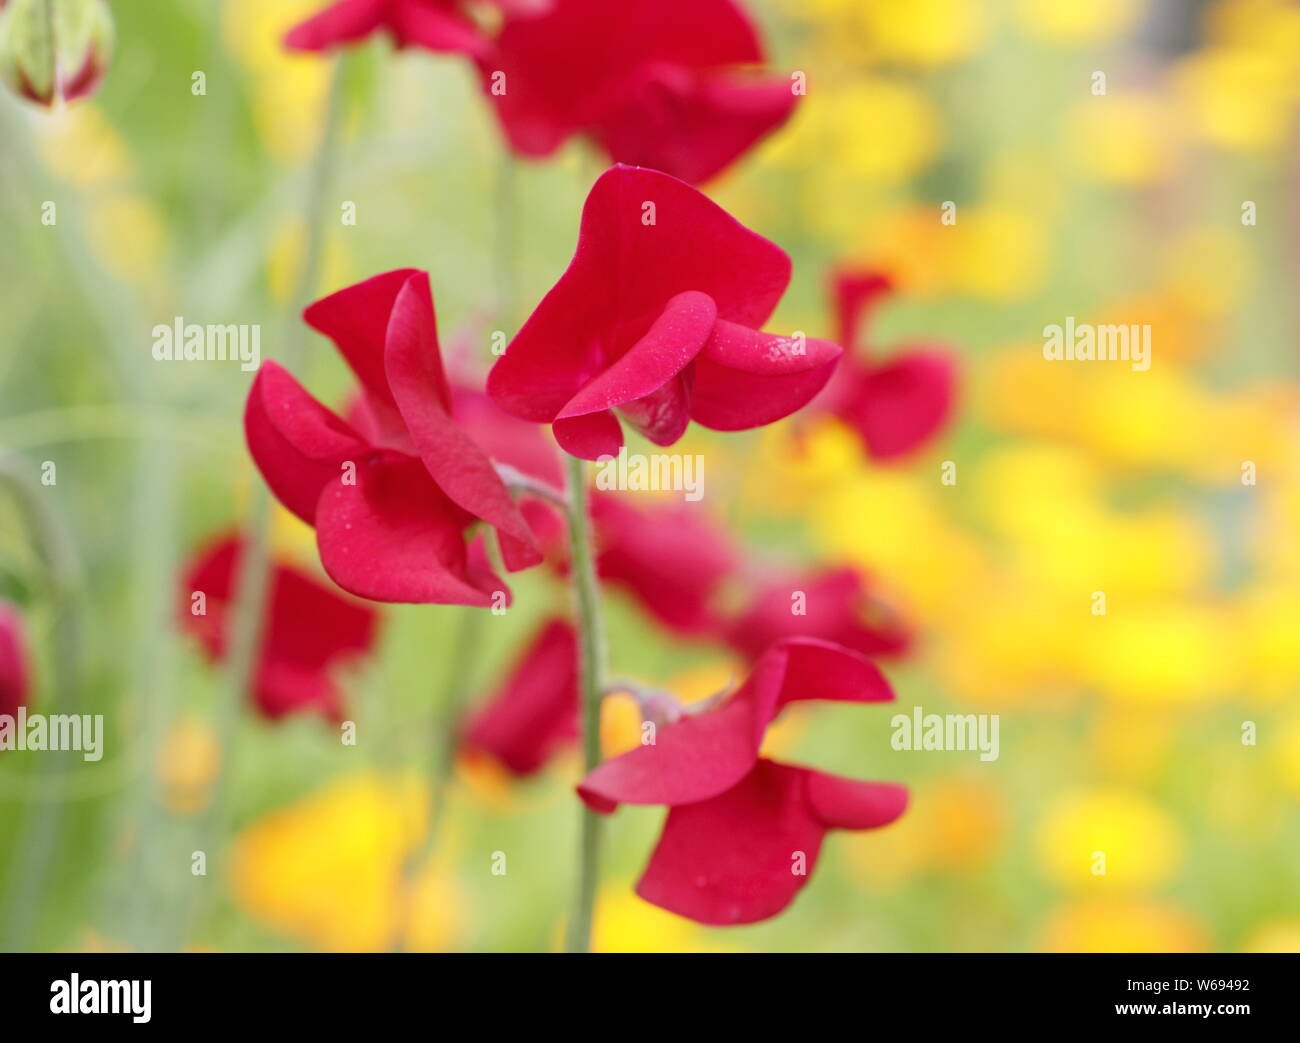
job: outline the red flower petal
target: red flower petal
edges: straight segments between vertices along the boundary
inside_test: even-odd
[[[598,569],[602,581],[629,591],[658,622],[683,636],[713,636],[721,626],[714,604],[724,580],[738,569],[738,556],[726,533],[720,530],[699,506],[682,503],[659,504],[643,508],[633,507],[628,498],[599,493],[593,500],[593,516],[597,529]]]
[[[600,764],[579,784],[578,793],[589,806],[600,812],[610,812],[620,803],[681,805],[712,798],[739,782],[754,766],[768,723],[790,702],[812,700],[868,702],[893,700],[893,692],[879,670],[863,657],[827,642],[795,637],[772,647],[760,658],[745,685],[722,705],[658,729],[655,745],[642,746]]]
[[[291,29],[284,38],[284,45],[291,50],[318,52],[363,39],[379,29],[383,23],[387,12],[388,0],[341,0]]]
[[[648,68],[665,67],[686,72],[761,62],[762,53],[753,24],[736,4],[726,0],[556,0],[544,16],[508,17],[491,58],[480,63],[484,84],[513,148],[526,155],[545,156],[578,130],[602,128],[621,143],[632,141],[631,132],[616,135],[615,120],[644,123],[644,110],[633,103]],[[714,127],[718,142],[700,142],[700,148],[717,151],[728,143],[738,151],[747,145],[747,134]],[[648,165],[667,170],[675,155],[669,150]],[[506,92],[490,90],[498,71],[506,74]],[[571,60],[575,52],[584,55],[581,63]]]
[[[313,524],[317,502],[324,486],[342,478],[342,463],[360,459],[370,448],[351,427],[312,397],[286,370],[269,360],[260,369],[250,389],[244,416],[246,440],[252,457],[271,490],[286,508],[309,524]]]
[[[27,647],[22,619],[16,607],[9,602],[0,600],[0,714],[13,716],[21,705],[25,705],[30,693],[30,680]]]
[[[905,786],[889,783],[859,781],[817,771],[807,770],[806,775],[808,805],[815,816],[828,828],[859,830],[879,828],[895,821],[905,812],[908,802],[908,792]]]
[[[789,281],[790,260],[778,247],[745,228],[705,196],[679,180],[655,171],[620,166],[608,170],[594,185],[584,207],[577,251],[567,271],[542,301],[489,375],[488,392],[505,410],[523,419],[546,423],[557,419],[574,397],[616,363],[651,330],[675,296],[691,291],[711,298],[721,319],[759,326],[769,317]],[[693,319],[699,316],[698,297],[691,297]]]
[[[358,463],[355,486],[334,482],[323,491],[316,516],[317,540],[323,566],[332,579],[346,590],[361,597],[390,602],[491,605],[495,591],[507,591],[503,583],[466,551],[463,529],[472,520],[440,491],[419,460],[387,451]]]
[[[491,47],[474,22],[461,13],[455,0],[394,0],[389,19],[390,27],[399,46],[417,45],[433,51],[459,53],[475,56],[485,55]]]
[[[664,171],[693,185],[708,181],[788,119],[797,101],[790,78],[756,75],[750,72],[699,72],[679,66],[647,65],[627,88],[623,103],[603,116],[592,132],[612,160]]]
[[[685,291],[670,298],[647,332],[573,397],[557,416],[564,419],[609,409],[642,398],[656,392],[688,365],[708,341],[717,318],[717,308],[707,295],[696,291]]]
[[[578,735],[578,648],[576,631],[563,619],[546,622],[515,663],[499,690],[471,721],[464,734],[465,747],[486,752],[502,762],[513,773],[521,776],[535,773],[558,749]]]
[[[341,696],[328,675],[328,669],[339,661],[362,655],[372,650],[378,619],[374,610],[321,583],[291,565],[275,564],[270,577],[267,606],[253,697],[261,712],[274,719],[293,711],[312,708],[334,718],[341,714]],[[196,554],[186,569],[181,585],[179,615],[182,628],[198,636],[210,658],[223,660],[228,649],[230,613],[243,552],[243,540],[234,534],[223,537]],[[205,614],[194,615],[192,597],[195,592],[203,592]]]
[[[940,353],[916,351],[904,354],[864,372],[838,404],[835,412],[859,433],[872,456],[881,460],[892,459],[916,450],[944,427],[952,412],[955,395],[956,375],[952,359]]]
[[[886,273],[874,271],[838,270],[831,275],[831,288],[836,312],[838,341],[848,351],[860,346],[860,337],[870,308],[884,296],[894,291],[892,281]]]
[[[700,923],[721,926],[758,922],[782,912],[809,879],[816,864],[825,832],[830,828],[872,829],[899,817],[907,801],[905,788],[889,784],[857,782],[799,767],[783,765],[763,759],[736,786],[710,800],[672,808],[655,849],[636,890],[647,901]]]
[[[542,555],[533,542],[531,530],[517,510],[509,492],[488,457],[450,415],[451,396],[442,367],[432,297],[426,273],[412,274],[394,300],[388,327],[385,360],[388,385],[421,459],[442,492],[461,508],[498,529],[507,568],[515,570],[540,563]]]
[[[385,346],[390,319],[397,296],[413,275],[420,274],[414,269],[400,269],[373,277],[323,298],[306,308],[302,317],[313,328],[333,341],[357,377],[366,394],[375,420],[384,434],[384,445],[404,450],[405,429],[389,387],[385,366]]]
[[[553,425],[553,433],[560,447],[571,455],[582,459],[597,460],[607,456],[616,456],[623,445],[622,430],[617,418],[612,411],[602,411],[569,418],[557,419]]]
[[[720,319],[709,342],[696,360],[691,415],[694,420],[714,430],[740,430],[761,426],[786,417],[811,401],[828,382],[842,353],[838,345],[811,337],[802,340],[761,332]]]
[[[867,656],[901,654],[910,642],[910,632],[897,620],[881,613],[873,605],[861,576],[853,569],[840,567],[808,575],[791,575],[769,581],[756,590],[750,603],[729,628],[727,641],[746,657],[755,658],[769,645],[785,637],[808,636],[836,643]],[[796,591],[804,594],[803,614],[794,615],[792,598]],[[868,618],[874,608],[877,618]]]

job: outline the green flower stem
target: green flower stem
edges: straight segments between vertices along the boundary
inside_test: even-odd
[[[47,494],[34,484],[18,462],[0,458],[0,485],[10,490],[45,574],[45,591],[53,608],[53,646],[50,658],[52,705],[60,714],[79,714],[83,626],[79,570],[71,538],[57,513],[50,506]],[[23,818],[22,832],[15,846],[16,868],[11,877],[3,949],[7,951],[34,951],[32,933],[53,868],[66,800],[61,799],[29,806]],[[60,784],[71,754],[64,752],[50,753],[44,760],[44,781],[52,787]]]
[[[242,707],[255,680],[263,633],[266,597],[269,589],[271,562],[269,543],[271,516],[269,495],[259,483],[253,491],[247,537],[238,574],[229,659],[229,687],[218,710],[216,729],[221,756],[219,774],[209,808],[200,826],[200,845],[214,841],[224,833],[228,811],[231,765]],[[291,312],[285,319],[281,337],[279,356],[286,368],[294,368],[305,342],[305,330],[297,315],[318,287],[323,256],[326,198],[338,150],[343,110],[344,58],[334,60],[319,144],[311,169],[305,213],[306,242]],[[181,928],[187,931],[193,922],[188,918]]]
[[[580,647],[580,672],[581,723],[584,766],[586,772],[594,769],[601,760],[600,731],[601,702],[603,697],[606,644],[594,558],[591,520],[589,511],[585,461],[568,457],[568,523],[570,550],[570,569],[575,596]],[[598,877],[603,817],[582,806],[578,880],[573,911],[568,926],[566,948],[568,952],[589,952]]]

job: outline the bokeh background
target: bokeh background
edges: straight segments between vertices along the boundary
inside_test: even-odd
[[[1300,8],[1283,0],[751,0],[778,69],[807,71],[809,92],[789,125],[707,190],[730,211],[792,253],[795,279],[773,326],[833,335],[825,279],[836,263],[879,267],[898,287],[871,318],[871,351],[909,342],[945,344],[961,359],[960,403],[952,426],[919,454],[881,466],[834,420],[721,437],[693,430],[679,450],[707,454],[705,507],[763,557],[796,565],[852,564],[918,632],[914,652],[888,668],[902,711],[999,713],[1002,754],[893,752],[887,708],[825,708],[784,721],[771,740],[781,755],[853,776],[906,781],[914,795],[908,815],[885,831],[830,836],[813,880],[785,914],[752,928],[706,930],[643,903],[631,893],[663,812],[626,808],[611,821],[595,942],[603,950],[1300,950],[1300,403],[1296,360],[1300,271]],[[268,723],[245,711],[225,746],[219,727],[228,682],[175,625],[180,570],[197,545],[242,523],[256,484],[239,423],[250,375],[227,363],[157,364],[150,330],[159,322],[261,323],[268,357],[290,328],[307,176],[329,79],[328,62],[284,53],[278,40],[317,0],[180,0],[172,4],[114,3],[119,50],[100,94],[51,116],[0,98],[0,447],[59,472],[44,494],[72,533],[87,618],[82,708],[107,717],[106,757],[49,772],[34,754],[0,753],[0,903],[31,949],[382,950],[397,932],[409,949],[555,949],[570,890],[576,840],[575,755],[520,783],[481,759],[459,760],[433,855],[419,855],[412,901],[397,888],[431,811],[427,773],[457,609],[384,605],[380,653],[342,678],[361,741],[349,748],[317,717]],[[331,197],[356,203],[356,227],[330,220],[319,291],[408,264],[430,270],[443,341],[487,352],[487,330],[520,321],[568,263],[581,203],[600,163],[579,144],[548,164],[511,162],[466,63],[373,43],[347,59],[345,130]],[[665,634],[626,597],[610,595],[612,672],[700,696],[740,670],[726,652]],[[1041,329],[1065,320],[1151,324],[1153,366],[1043,362]],[[556,578],[538,570],[515,577],[516,606],[489,625],[487,651],[467,666],[476,691],[489,692],[538,620],[566,602]],[[0,591],[27,611],[40,682],[56,668],[55,617],[8,504],[0,508]],[[339,401],[349,380],[332,347],[312,334],[296,372],[324,401]],[[318,572],[311,533],[281,512],[273,525],[276,553]],[[58,821],[52,860],[32,867],[33,831]],[[614,745],[630,711],[613,703],[606,724]],[[40,224],[43,201],[58,201],[58,225]],[[193,851],[208,853],[208,875],[191,874]],[[494,851],[508,853],[507,875],[490,873]],[[939,222],[943,202],[957,202],[956,225]],[[1090,872],[1095,850],[1107,852],[1107,875]]]

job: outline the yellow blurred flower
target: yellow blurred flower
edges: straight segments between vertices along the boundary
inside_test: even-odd
[[[1239,47],[1216,47],[1190,54],[1173,69],[1173,82],[1175,93],[1192,133],[1208,144],[1231,151],[1254,153],[1275,150],[1286,142],[1297,96],[1295,77],[1285,62],[1270,52]]]
[[[1274,766],[1279,780],[1293,798],[1300,799],[1300,711],[1292,713],[1289,718],[1279,723],[1276,742],[1270,741],[1267,736],[1261,737],[1260,742],[1272,749]]]
[[[1030,36],[1045,42],[1064,47],[1081,47],[1112,39],[1132,25],[1144,5],[1138,0],[1016,0],[1014,8],[1019,22]]]
[[[1173,236],[1163,246],[1161,264],[1165,288],[1189,315],[1212,320],[1220,319],[1240,304],[1243,294],[1254,277],[1254,256],[1241,235],[1242,228],[1196,225]],[[1153,367],[1157,348],[1153,347]]]
[[[146,197],[131,193],[115,193],[95,201],[86,211],[88,241],[99,262],[109,271],[126,280],[147,285],[153,285],[165,271],[169,247],[166,222],[158,208]]]
[[[631,884],[624,883],[603,888],[598,896],[592,935],[592,951],[599,953],[666,953],[738,951],[734,949],[717,947],[706,942],[704,934],[692,922],[642,900],[634,892]]]
[[[1103,96],[1085,98],[1076,103],[1068,116],[1065,127],[1066,140],[1075,170],[1102,182],[1132,187],[1151,184],[1165,177],[1173,166],[1176,156],[1176,123],[1167,100],[1154,92],[1116,91]]]
[[[940,486],[938,467],[926,477],[889,470],[872,471],[841,483],[819,502],[810,505],[816,539],[829,556],[856,566],[869,575],[879,577],[884,587],[899,596],[903,612],[934,621],[959,608],[971,591],[981,589],[987,562],[977,542],[952,520],[944,499],[953,496],[956,488]]]
[[[161,799],[167,809],[178,814],[194,813],[207,806],[220,764],[220,748],[215,730],[207,719],[195,713],[185,713],[172,724],[160,743],[156,756],[155,769],[161,788]]]
[[[1002,785],[987,776],[965,772],[923,781],[913,787],[907,814],[885,830],[847,833],[838,838],[836,848],[847,861],[851,878],[859,881],[865,890],[891,889],[913,880],[918,873],[932,871],[957,875],[974,871],[991,863],[1003,850],[1009,830],[1007,799]]]
[[[801,212],[816,229],[837,243],[844,242],[871,212],[874,192],[901,184],[929,166],[938,152],[944,131],[939,110],[925,93],[906,82],[872,76],[843,84],[814,82],[787,129],[772,142],[765,155],[773,164],[800,170]]]
[[[1053,796],[1043,808],[1037,834],[1037,855],[1044,873],[1056,883],[1076,890],[1096,887],[1134,889],[1161,884],[1170,877],[1182,855],[1181,830],[1161,807],[1139,792],[1116,788],[1070,790]]]
[[[975,297],[999,301],[1018,299],[1029,296],[1041,286],[1050,262],[1048,243],[1041,215],[1007,203],[991,203],[986,205],[959,207],[956,224],[949,230],[956,233],[953,239],[952,275],[956,291]]]
[[[359,773],[336,778],[314,793],[259,819],[235,838],[232,856],[232,886],[236,903],[250,915],[274,929],[325,951],[381,951],[400,939],[409,948],[446,949],[459,934],[462,900],[451,881],[433,864],[419,870],[408,900],[404,896],[403,879],[407,857],[422,842],[428,817],[427,789],[418,778]]]
[[[289,306],[298,289],[306,244],[305,222],[296,218],[282,221],[276,230],[270,245],[267,261],[267,282],[273,298],[282,305]],[[350,282],[350,267],[346,250],[342,238],[327,232],[324,239],[318,286],[311,289],[311,296],[339,289]]]
[[[252,79],[251,95],[255,125],[268,151],[282,161],[298,160],[315,147],[319,131],[317,118],[304,118],[304,114],[322,112],[329,78],[330,62],[320,56],[287,51],[281,42],[286,30],[321,9],[318,0],[280,0],[272,5],[259,0],[228,0],[222,6],[223,35],[231,52],[248,68]]]
[[[1300,953],[1300,918],[1273,920],[1256,928],[1241,943],[1238,951],[1250,953]]]
[[[988,19],[982,0],[878,0],[869,4],[856,0],[781,0],[791,16],[807,23],[816,35],[815,48],[819,66],[836,65],[855,67],[881,62],[924,68],[943,66],[968,58],[985,40]]]
[[[64,181],[83,187],[119,187],[134,176],[135,166],[125,141],[99,107],[91,101],[76,106],[64,108],[41,119],[35,126],[36,140],[40,155],[47,166]]]
[[[1212,606],[1181,603],[1118,605],[1111,603],[1108,618],[1099,621],[1088,647],[1086,676],[1110,697],[1122,702],[1175,704],[1201,702],[1226,693],[1236,679],[1234,651],[1227,647],[1223,637],[1229,632],[1226,617]]]
[[[1119,782],[1132,784],[1152,781],[1166,764],[1176,731],[1178,717],[1168,711],[1141,706],[1106,706],[1093,720],[1090,729],[1089,742],[1097,763],[1106,774]]]
[[[1041,948],[1047,952],[1131,953],[1203,952],[1210,948],[1210,941],[1203,926],[1189,913],[1169,905],[1152,901],[1117,901],[1106,899],[1091,899],[1062,906],[1049,915],[1042,936]]]
[[[868,54],[884,60],[922,67],[932,67],[954,63],[971,55],[984,40],[987,29],[986,13],[978,0],[881,0],[881,2],[851,4],[865,31]]]

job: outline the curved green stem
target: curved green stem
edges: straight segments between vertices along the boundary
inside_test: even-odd
[[[585,771],[590,771],[600,763],[600,716],[604,685],[606,643],[596,573],[584,460],[568,457],[568,523],[570,550],[570,569],[575,596],[580,648],[580,684],[582,745]],[[572,952],[589,952],[598,877],[603,818],[584,806],[582,810],[578,880],[573,911],[568,927],[566,950]]]
[[[21,466],[9,459],[0,459],[0,482],[10,490],[45,573],[47,592],[54,609],[54,648],[50,657],[52,702],[61,714],[79,713],[82,630],[79,571],[72,541],[58,515]],[[21,837],[15,847],[17,866],[7,889],[13,898],[8,911],[3,949],[16,952],[29,942],[44,891],[50,878],[66,801],[30,805],[24,817]],[[68,753],[51,753],[44,761],[44,782],[59,780]]]

